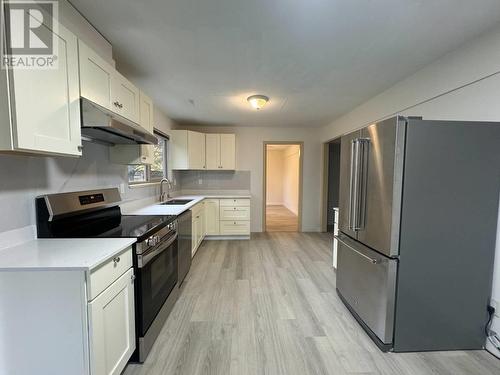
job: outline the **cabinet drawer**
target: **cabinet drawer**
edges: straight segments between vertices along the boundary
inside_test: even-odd
[[[232,206],[222,206],[224,207],[220,207],[220,220],[250,220],[250,207]]]
[[[220,206],[239,206],[237,207],[244,206],[249,207],[250,205],[250,199],[241,199],[235,198],[237,199],[220,199]]]
[[[220,235],[249,235],[250,233],[250,221],[220,221]]]
[[[130,247],[121,253],[110,259],[104,263],[98,268],[92,271],[90,275],[90,281],[87,287],[88,299],[92,300],[97,296],[128,270],[132,267],[132,248]]]

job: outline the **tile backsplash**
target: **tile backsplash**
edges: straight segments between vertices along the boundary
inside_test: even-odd
[[[176,171],[175,177],[182,190],[250,190],[251,175],[251,171]]]

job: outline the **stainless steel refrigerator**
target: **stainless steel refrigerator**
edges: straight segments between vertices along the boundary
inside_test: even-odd
[[[341,165],[337,277],[337,292],[345,304],[381,350],[408,351],[479,349],[485,344],[484,328],[491,291],[500,190],[500,123],[428,121],[417,118],[394,117],[343,136],[341,142]]]

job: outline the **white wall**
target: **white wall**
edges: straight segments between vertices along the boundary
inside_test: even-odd
[[[428,119],[494,121],[500,121],[500,27],[497,27],[474,41],[445,56],[358,107],[322,129],[321,138],[323,142],[337,137],[342,134],[381,119],[390,117],[396,114],[422,116]],[[500,225],[497,237],[493,298],[500,302]],[[500,319],[495,319],[494,324],[496,331],[500,331]]]
[[[296,145],[292,145],[283,150],[283,158],[284,162],[283,167],[283,202],[284,206],[297,215],[299,210],[299,182],[300,160],[300,146]]]
[[[320,189],[321,157],[322,153],[318,130],[305,127],[296,128],[262,127],[213,127],[183,126],[182,128],[197,131],[217,133],[236,133],[236,162],[237,170],[251,171],[251,193],[252,197],[251,210],[251,231],[256,232],[262,232],[263,204],[263,149],[265,141],[304,141],[303,173],[302,231],[320,231]]]
[[[282,150],[277,150],[267,149],[267,171],[266,188],[266,205],[283,205],[283,197],[284,159],[284,155]]]

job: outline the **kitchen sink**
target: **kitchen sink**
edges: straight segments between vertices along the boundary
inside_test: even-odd
[[[192,201],[193,200],[179,199],[173,199],[166,202],[160,204],[162,205],[184,205]]]

